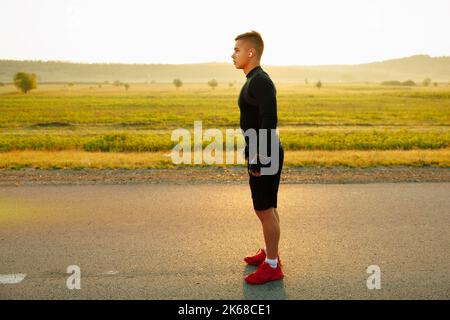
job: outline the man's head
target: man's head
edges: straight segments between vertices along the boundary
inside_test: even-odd
[[[231,56],[233,60],[234,64],[237,69],[242,69],[249,64],[253,62],[259,64],[264,48],[264,43],[260,34],[255,31],[245,33],[241,34],[236,37],[235,40],[236,41],[233,55]]]

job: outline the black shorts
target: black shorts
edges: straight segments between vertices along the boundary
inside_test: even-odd
[[[277,208],[277,198],[278,190],[281,178],[281,173],[283,165],[284,159],[284,151],[282,146],[280,144],[279,161],[279,166],[277,174],[272,175],[263,175],[256,177],[249,174],[249,180],[254,210],[265,210],[271,208],[269,207]],[[248,171],[248,165],[247,168]]]

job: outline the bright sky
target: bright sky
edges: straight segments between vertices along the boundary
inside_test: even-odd
[[[294,0],[290,1],[238,0],[217,1],[209,0],[121,0],[0,0],[0,59],[58,60],[84,62],[165,63],[230,62],[236,35],[253,29],[259,31],[264,38],[266,47],[261,64],[277,65],[356,64],[420,54],[435,56],[450,55],[450,0]]]

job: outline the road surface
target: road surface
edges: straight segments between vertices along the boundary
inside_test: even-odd
[[[279,196],[279,210],[281,222],[281,258],[283,262],[285,279],[260,286],[246,285],[242,276],[256,269],[245,265],[242,258],[262,245],[261,227],[252,209],[248,184],[223,184],[177,185],[161,183],[124,185],[0,186],[0,299],[388,299],[450,299],[450,183],[302,184],[281,184]],[[372,265],[380,266],[381,289],[367,289],[367,268]],[[80,267],[80,290],[67,288],[67,268],[74,265]]]

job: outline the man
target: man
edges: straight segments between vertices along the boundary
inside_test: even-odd
[[[261,36],[256,30],[239,35],[235,39],[235,47],[232,57],[235,67],[244,71],[247,79],[241,90],[238,102],[240,110],[240,126],[244,133],[246,142],[245,155],[249,177],[249,181],[254,209],[261,222],[265,241],[265,248],[260,248],[254,256],[248,256],[243,259],[249,264],[258,266],[257,270],[244,278],[247,282],[253,284],[261,284],[283,278],[278,252],[278,246],[280,235],[279,218],[277,208],[277,196],[284,156],[284,151],[278,136],[273,140],[271,132],[276,130],[277,122],[277,112],[276,89],[268,74],[260,67],[260,61],[264,48],[264,44]],[[257,150],[255,155],[249,147],[249,140],[245,133],[251,129],[256,130],[257,140]],[[277,170],[271,174],[265,174],[264,171],[268,165],[274,165]],[[260,147],[262,142],[267,152],[266,156]],[[264,130],[259,129],[266,129],[265,139],[261,134]],[[267,164],[267,158],[271,159]]]

